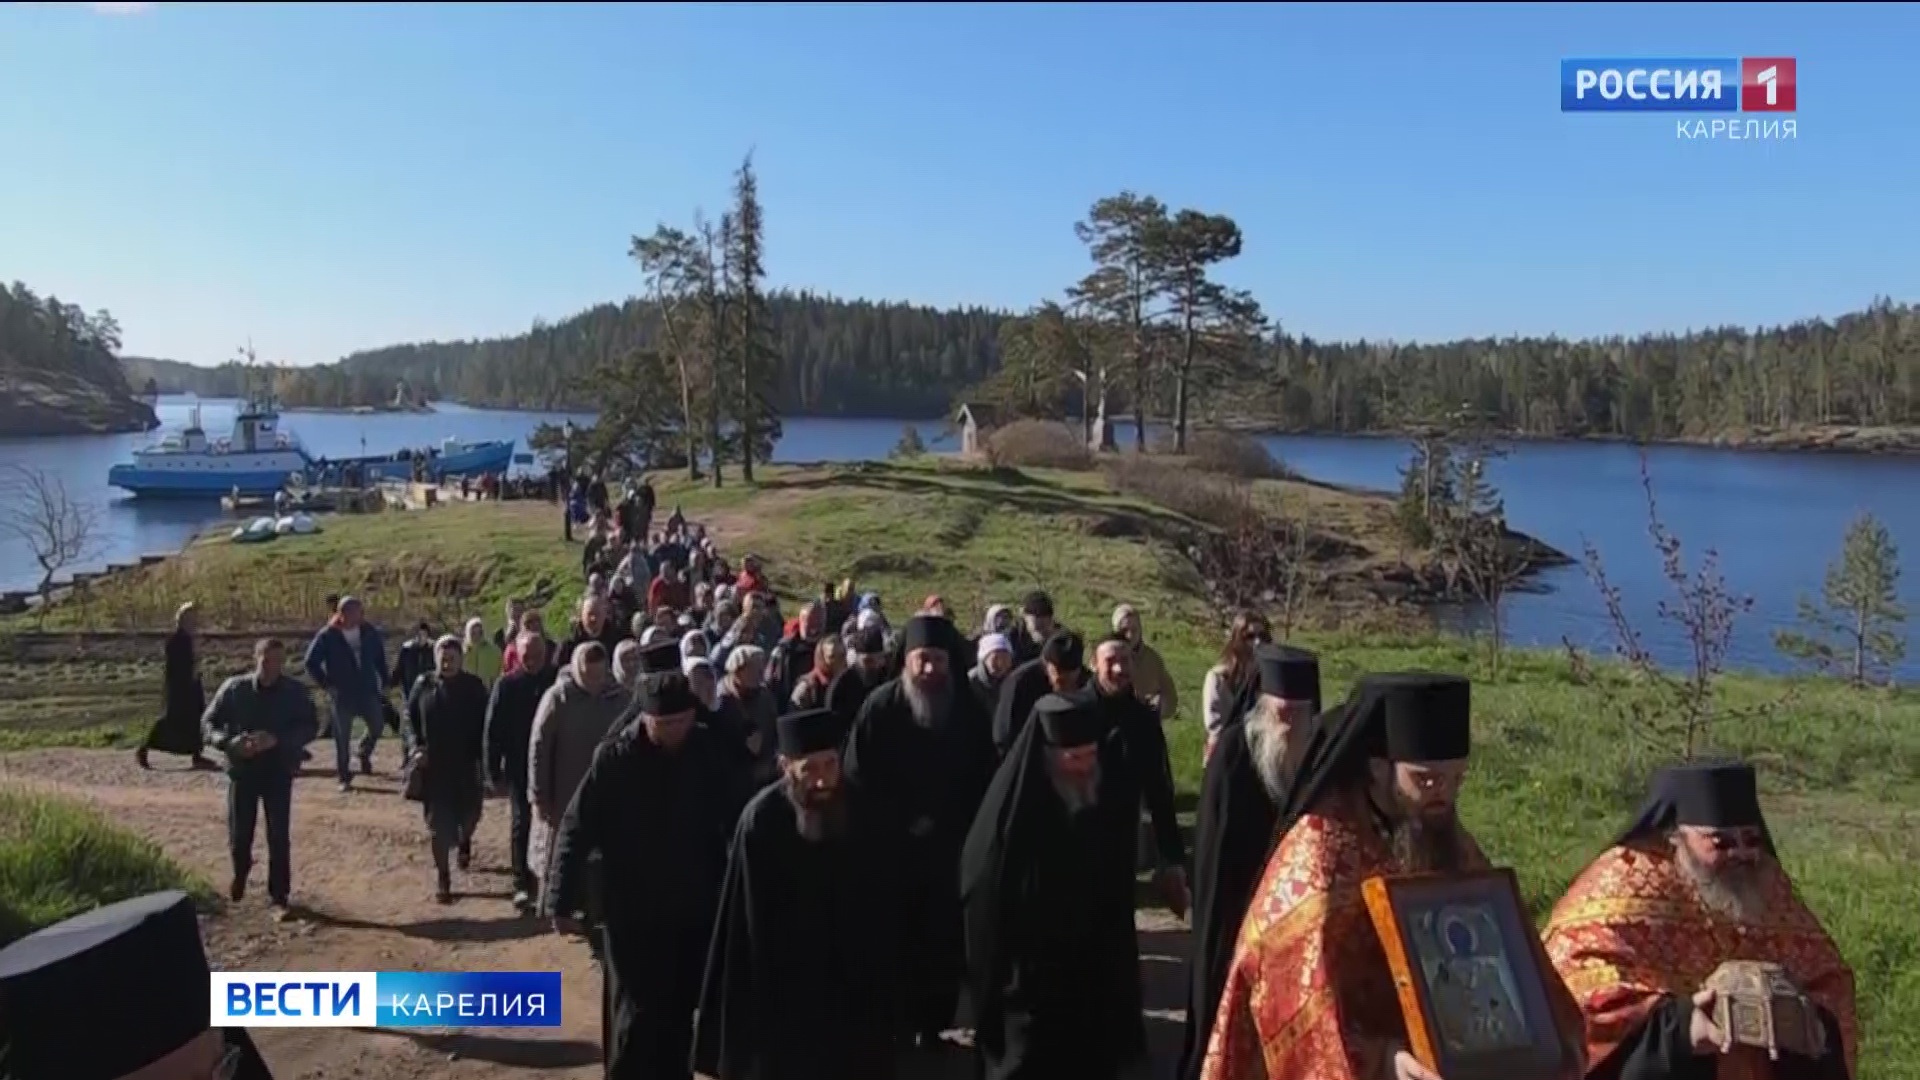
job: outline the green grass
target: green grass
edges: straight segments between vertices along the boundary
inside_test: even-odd
[[[931,459],[909,463],[767,469],[753,488],[732,481],[719,491],[674,479],[658,484],[663,512],[675,505],[724,533],[730,554],[758,551],[791,601],[845,576],[882,595],[897,619],[937,592],[970,623],[992,602],[1012,603],[1036,585],[1050,591],[1062,621],[1091,635],[1103,631],[1115,603],[1134,603],[1178,684],[1182,714],[1168,726],[1176,774],[1189,796],[1200,776],[1199,687],[1222,637],[1191,570],[1167,545],[1178,515],[1108,490],[1102,474],[1028,470],[1002,476]],[[1864,1040],[1861,1075],[1881,1080],[1920,1080],[1920,927],[1912,869],[1920,851],[1920,694],[1855,691],[1834,683],[1736,675],[1722,681],[1728,705],[1783,702],[1762,720],[1723,721],[1713,732],[1714,745],[1757,761],[1771,824],[1803,895],[1838,940],[1858,979]],[[1375,637],[1333,632],[1298,635],[1322,655],[1330,701],[1365,671],[1422,669],[1462,672],[1474,676],[1476,749],[1462,814],[1495,860],[1515,867],[1537,916],[1629,817],[1652,767],[1673,750],[1630,728],[1610,703],[1639,691],[1607,664],[1585,686],[1559,653],[1510,651],[1495,676],[1479,643],[1432,636]],[[425,512],[325,519],[326,533],[254,546],[202,543],[171,564],[131,576],[115,587],[150,598],[140,612],[106,624],[160,627],[179,599],[198,598],[218,626],[309,630],[320,622],[319,597],[343,589],[367,596],[377,619],[394,628],[448,608],[498,621],[501,601],[547,583],[555,619],[579,593],[578,547],[560,544],[556,509],[547,504],[452,505]],[[149,721],[159,705],[158,641],[5,644],[5,635],[32,623],[0,619],[0,747],[44,740],[95,742]],[[112,605],[97,600],[90,616],[70,606],[52,614],[54,627],[98,625]],[[243,635],[219,662],[244,668]]]
[[[157,847],[119,827],[94,809],[71,800],[14,790],[0,790],[0,944],[9,943],[28,932],[101,905],[164,889],[184,888],[205,904],[213,896],[206,884],[172,864]]]

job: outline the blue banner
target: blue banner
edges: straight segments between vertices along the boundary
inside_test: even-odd
[[[557,1027],[561,1025],[561,974],[557,972],[474,972],[444,973],[378,972],[376,980],[376,1024],[380,1027]]]

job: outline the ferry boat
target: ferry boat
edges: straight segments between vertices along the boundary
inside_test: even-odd
[[[243,495],[270,495],[285,488],[295,477],[305,477],[312,462],[294,435],[279,428],[279,415],[269,399],[257,398],[249,401],[236,416],[230,437],[210,440],[201,425],[198,405],[193,408],[187,428],[167,435],[151,447],[134,452],[132,464],[115,464],[109,471],[108,484],[144,497],[219,498],[237,490]]]
[[[436,448],[385,455],[315,460],[292,433],[281,428],[279,411],[269,396],[254,396],[239,410],[228,438],[209,439],[201,425],[198,406],[194,407],[187,427],[134,454],[133,463],[112,465],[107,482],[138,497],[218,498],[238,493],[242,496],[269,496],[294,484],[339,483],[350,476],[366,486],[383,479],[412,479],[418,474],[434,480],[447,476],[506,472],[512,463],[513,440],[465,443],[449,438]]]

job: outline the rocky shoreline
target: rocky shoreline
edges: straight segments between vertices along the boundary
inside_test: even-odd
[[[8,370],[0,374],[0,431],[11,436],[39,437],[87,434],[118,434],[150,431],[160,425],[153,406],[133,395],[100,386],[70,373],[33,370]]]

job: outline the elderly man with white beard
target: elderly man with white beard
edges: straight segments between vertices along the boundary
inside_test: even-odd
[[[1546,952],[1582,1009],[1590,1077],[1642,1080],[1729,1077],[1787,1080],[1843,1080],[1854,1075],[1857,1039],[1854,976],[1814,914],[1801,901],[1781,865],[1759,804],[1753,767],[1734,761],[1703,761],[1667,768],[1656,775],[1651,796],[1635,823],[1576,879],[1551,916],[1545,936]],[[1821,1021],[1815,1054],[1782,1050],[1775,1061],[1763,1049],[1733,1044],[1714,1022],[1715,992],[1705,984],[1729,960],[1778,964]]]
[[[925,1049],[941,1048],[940,1034],[953,1024],[964,967],[957,868],[961,847],[997,763],[988,719],[949,662],[957,632],[948,619],[917,615],[902,628],[904,672],[868,693],[849,731],[845,751],[845,776],[869,808],[890,851],[891,889],[899,918],[896,938],[904,1000],[902,1036],[914,1037]]]
[[[1255,887],[1276,844],[1292,820],[1286,809],[1311,724],[1321,707],[1320,666],[1316,654],[1293,646],[1263,645],[1254,650],[1259,692],[1249,713],[1223,728],[1205,765],[1194,837],[1193,948],[1181,1080],[1198,1080],[1237,934]]]

